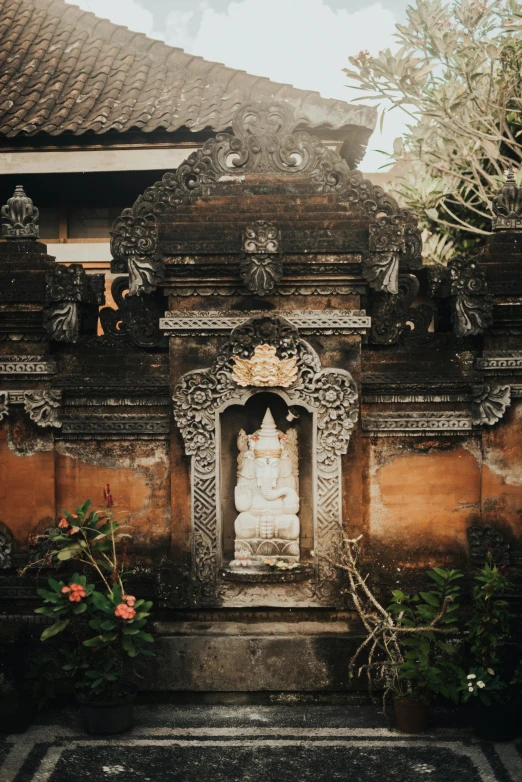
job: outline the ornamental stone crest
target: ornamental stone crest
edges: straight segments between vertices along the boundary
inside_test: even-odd
[[[420,234],[415,220],[407,210],[401,210],[396,201],[381,188],[364,179],[359,171],[351,170],[344,159],[315,136],[297,128],[302,118],[293,115],[288,104],[268,100],[264,102],[248,102],[239,108],[232,122],[232,134],[222,133],[207,141],[173,172],[166,173],[162,180],[147,189],[130,208],[125,209],[113,224],[111,246],[114,262],[113,271],[129,273],[129,297],[152,292],[164,278],[164,259],[157,243],[157,225],[166,215],[228,181],[240,181],[247,173],[285,175],[307,180],[311,192],[337,194],[350,209],[378,221],[373,240],[375,245],[375,263],[392,266],[388,272],[368,272],[368,277],[376,280],[376,285],[392,290],[396,281],[395,256],[398,252],[408,268],[420,266]],[[254,237],[245,237],[242,274],[248,285],[253,285],[260,294],[282,274],[280,250],[268,249],[274,241],[269,224],[263,227],[267,241],[261,249],[261,228],[251,227]],[[381,219],[386,216],[394,218],[390,227]]]
[[[2,237],[9,240],[37,239],[39,236],[39,211],[33,204],[32,200],[26,195],[23,187],[19,185],[15,189],[13,195],[1,209],[2,225]]]
[[[279,387],[288,388],[295,382],[298,373],[296,357],[282,360],[277,356],[275,347],[265,344],[256,347],[252,359],[243,359],[235,356],[232,374],[232,378],[239,386],[246,387],[250,386],[263,387]]]
[[[480,266],[477,257],[467,258],[458,257],[449,261],[447,267],[431,267],[428,272],[430,280],[431,294],[440,299],[446,299],[450,302],[452,326],[457,337],[482,334],[492,323],[492,316],[493,300],[488,290],[485,272]]]
[[[333,552],[338,544],[339,526],[342,514],[341,499],[341,455],[346,454],[353,429],[358,417],[358,394],[354,380],[346,370],[321,367],[318,356],[310,345],[300,338],[297,328],[283,318],[273,315],[262,315],[246,321],[234,330],[219,352],[211,368],[187,372],[176,385],[173,397],[175,420],[182,433],[186,454],[192,456],[193,538],[194,578],[209,587],[203,602],[215,604],[225,599],[217,579],[220,556],[218,541],[219,500],[217,485],[218,468],[216,450],[219,413],[232,404],[243,404],[256,390],[240,389],[232,377],[237,360],[250,361],[257,347],[268,345],[274,349],[281,362],[293,360],[298,371],[292,386],[279,392],[289,405],[302,405],[313,414],[316,469],[313,488],[316,536],[315,548],[318,553]],[[317,579],[307,600],[309,605],[333,605],[336,571],[323,564],[318,566]]]

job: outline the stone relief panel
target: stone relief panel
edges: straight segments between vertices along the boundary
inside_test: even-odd
[[[341,456],[347,452],[351,434],[358,417],[358,394],[353,378],[344,370],[322,369],[318,356],[308,343],[300,338],[297,328],[283,318],[269,315],[251,318],[235,329],[220,350],[212,367],[188,372],[181,378],[174,391],[174,416],[183,436],[186,454],[192,456],[192,506],[194,579],[205,586],[205,595],[201,589],[195,590],[203,604],[252,605],[261,586],[251,591],[244,585],[222,583],[217,579],[220,562],[218,519],[218,467],[216,449],[219,413],[231,404],[243,404],[256,390],[242,388],[232,379],[236,359],[250,360],[258,346],[268,344],[275,348],[281,362],[295,359],[297,367],[295,382],[289,388],[273,387],[289,405],[301,405],[313,413],[316,462],[314,482],[315,510],[315,548],[318,554],[332,551],[337,544],[341,517]],[[320,560],[314,576],[309,582],[290,585],[270,585],[259,600],[277,604],[334,605],[336,597],[336,574]]]

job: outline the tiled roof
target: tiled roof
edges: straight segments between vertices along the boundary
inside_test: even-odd
[[[0,0],[0,134],[9,137],[45,133],[50,135],[115,132],[137,129],[147,132],[158,130],[174,131],[183,127],[198,132],[208,127],[217,132],[229,127],[237,107],[245,101],[269,96],[290,103],[303,124],[311,128],[323,126],[338,130],[356,129],[357,144],[363,147],[375,125],[376,109],[321,97],[319,93],[302,90],[205,60],[102,19],[62,0]]]

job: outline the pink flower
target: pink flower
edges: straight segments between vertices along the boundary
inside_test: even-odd
[[[61,591],[64,594],[66,594],[70,592],[71,591],[70,587],[66,586],[64,586]]]
[[[79,530],[81,528],[77,527],[71,527],[68,533],[70,535],[76,534]]]
[[[57,526],[60,528],[65,528],[69,526],[69,525],[66,519],[65,518],[61,518]]]
[[[130,606],[125,603],[121,603],[115,608],[114,613],[116,616],[125,620],[132,620],[136,614],[136,611]]]
[[[126,595],[122,597],[124,599],[128,606],[132,607],[135,605],[136,601],[136,597],[135,597],[131,595]]]
[[[72,514],[72,518],[73,518],[77,519],[78,517],[78,515],[76,514]]]
[[[69,602],[80,602],[82,598],[86,596],[85,590],[83,586],[79,584],[74,583],[70,585],[71,594],[69,596]]]

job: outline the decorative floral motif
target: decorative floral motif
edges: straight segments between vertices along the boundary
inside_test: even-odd
[[[472,414],[473,425],[493,425],[502,418],[511,401],[511,391],[510,386],[506,385],[502,386],[498,385],[484,384],[485,385],[475,387],[473,391]]]
[[[31,420],[41,427],[61,427],[61,422],[59,416],[61,400],[61,392],[57,390],[45,390],[41,391],[26,391],[24,395],[24,407]]]

